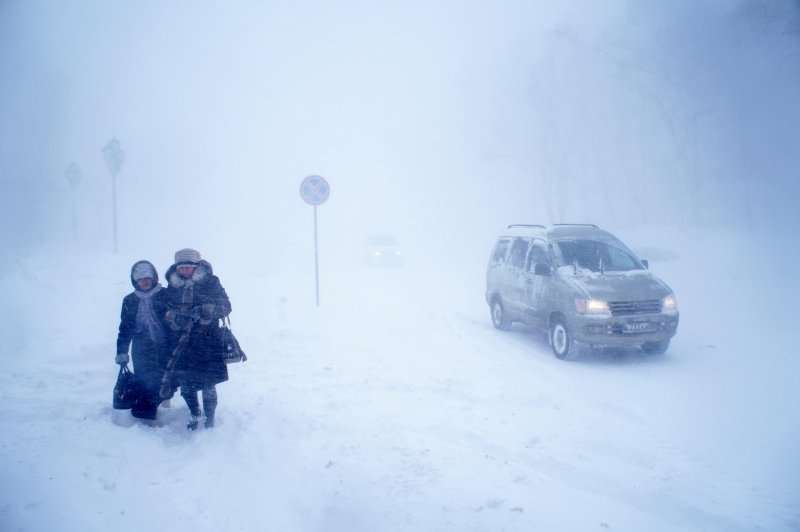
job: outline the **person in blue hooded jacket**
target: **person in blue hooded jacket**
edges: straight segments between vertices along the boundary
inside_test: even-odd
[[[130,276],[134,291],[123,298],[117,344],[115,362],[122,366],[127,365],[132,358],[134,374],[143,391],[143,397],[132,407],[132,416],[145,419],[156,419],[158,406],[164,398],[158,397],[169,355],[168,346],[170,341],[168,328],[164,326],[163,317],[167,310],[166,290],[162,290],[155,267],[147,260],[140,260],[132,266]]]

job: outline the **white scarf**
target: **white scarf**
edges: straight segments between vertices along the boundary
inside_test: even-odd
[[[136,289],[135,293],[139,298],[139,303],[136,320],[136,326],[135,333],[140,334],[146,330],[149,336],[156,345],[160,345],[164,343],[165,339],[163,326],[156,314],[153,304],[152,297],[161,290],[162,286],[157,283],[152,289],[147,292],[142,292]]]

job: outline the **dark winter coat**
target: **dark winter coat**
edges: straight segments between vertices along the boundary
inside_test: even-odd
[[[174,366],[174,377],[179,385],[205,388],[228,380],[227,367],[222,358],[222,340],[219,320],[231,313],[231,305],[229,299],[217,276],[213,275],[211,265],[201,260],[190,279],[185,279],[178,274],[175,264],[165,273],[169,284],[166,290],[168,309],[164,318],[175,334],[175,341],[172,345],[174,350],[182,335],[188,334],[188,341],[185,345],[185,349],[180,348],[172,356],[178,356]],[[194,307],[201,307],[202,313],[199,319],[192,320],[190,315]],[[181,325],[179,316],[189,320],[189,325]]]
[[[163,317],[167,310],[167,291],[158,284],[158,276],[155,272],[154,287],[146,293],[140,292],[133,278],[133,270],[140,263],[151,264],[146,261],[138,261],[131,269],[131,282],[135,290],[123,298],[117,344],[117,353],[128,353],[130,347],[133,370],[138,382],[157,398],[162,377],[168,360],[171,331],[163,324]],[[158,331],[151,331],[137,318],[144,296],[152,302],[153,316],[157,322]]]

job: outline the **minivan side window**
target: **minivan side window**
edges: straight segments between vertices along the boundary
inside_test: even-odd
[[[499,240],[497,244],[491,259],[491,264],[499,264],[504,262],[507,251],[510,243],[510,239],[503,239]]]
[[[513,242],[509,259],[509,265],[513,267],[521,269],[524,267],[527,254],[530,243],[530,239],[518,237],[513,240]]]
[[[544,241],[536,239],[533,243],[529,257],[529,260],[527,266],[527,270],[531,270],[534,264],[539,263],[550,264],[547,247]]]

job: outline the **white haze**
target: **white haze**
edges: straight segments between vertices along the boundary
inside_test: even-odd
[[[99,151],[115,135],[127,155],[117,182],[120,249],[135,256],[152,254],[148,246],[224,246],[240,257],[259,247],[284,257],[297,238],[288,227],[309,231],[311,215],[298,201],[298,182],[308,174],[320,174],[332,183],[332,200],[319,212],[326,241],[336,249],[376,228],[437,245],[443,240],[483,248],[498,228],[509,222],[593,222],[614,227],[644,224],[733,226],[747,230],[797,222],[791,200],[796,191],[798,114],[797,7],[780,2],[675,2],[663,7],[657,2],[556,3],[443,1],[380,6],[367,2],[238,2],[226,8],[211,3],[35,2],[0,4],[1,132],[4,239],[23,249],[42,243],[105,249],[111,248],[111,180]],[[72,195],[63,172],[74,161],[84,177],[76,191],[77,235],[72,234]],[[188,223],[195,229],[193,240],[178,234]]]
[[[212,261],[233,299],[235,326],[255,355],[220,391],[228,422],[199,443],[216,461],[235,438],[267,439],[235,447],[244,458],[232,471],[260,464],[288,485],[273,525],[290,523],[298,507],[325,521],[333,486],[312,483],[310,504],[289,469],[296,467],[316,479],[315,461],[329,461],[327,444],[376,421],[360,411],[351,419],[333,410],[380,395],[374,415],[398,415],[390,398],[400,387],[417,406],[444,398],[435,393],[453,370],[455,387],[480,383],[464,400],[488,417],[508,404],[487,399],[505,379],[545,390],[520,394],[512,409],[548,405],[578,411],[592,401],[585,391],[574,404],[563,387],[634,386],[629,393],[606,390],[600,419],[629,432],[620,446],[597,451],[611,471],[578,480],[552,472],[556,493],[583,499],[586,490],[599,494],[588,506],[599,509],[608,490],[638,510],[614,510],[617,521],[591,520],[616,529],[790,530],[798,526],[798,433],[789,413],[797,410],[796,305],[800,291],[796,273],[800,150],[800,10],[796,2],[770,0],[643,2],[410,1],[406,2],[17,2],[0,0],[0,279],[12,316],[1,328],[4,358],[15,361],[4,377],[0,468],[19,481],[26,466],[37,472],[0,510],[0,522],[34,531],[65,516],[31,495],[48,482],[35,457],[62,450],[46,429],[70,430],[73,424],[104,446],[143,445],[159,458],[147,476],[170,463],[170,449],[186,455],[197,442],[182,438],[179,407],[165,428],[127,433],[107,404],[119,306],[133,261],[149,258],[163,274],[177,248],[194,246]],[[565,364],[550,360],[546,347],[523,335],[496,338],[482,301],[483,269],[497,231],[508,223],[590,222],[630,240],[675,289],[683,311],[679,333],[663,362]],[[442,435],[425,429],[443,420],[426,416],[414,443],[379,440],[376,450],[352,454],[367,464],[341,477],[352,497],[366,497],[399,460],[398,478],[413,485],[395,502],[385,493],[360,517],[352,500],[345,511],[353,529],[376,530],[375,515],[388,517],[386,529],[525,530],[559,523],[557,513],[571,511],[571,500],[552,501],[553,512],[536,521],[520,502],[504,502],[505,517],[496,521],[476,511],[502,496],[444,495],[474,470],[488,473],[483,457],[520,444],[517,433],[469,449],[479,460],[432,465],[444,479],[433,492],[415,484],[413,454]],[[641,473],[614,470],[616,454],[655,444],[674,449],[638,463],[667,479],[665,489],[695,494],[698,504],[645,504],[606,478],[637,483]],[[413,258],[396,283],[404,291],[395,306],[381,299],[399,295],[353,264],[368,234],[395,233]],[[313,209],[299,198],[299,181],[314,173],[331,183],[331,199],[317,209],[322,307],[314,307]],[[127,155],[117,180],[118,253],[113,253],[111,180],[100,150],[114,136]],[[77,376],[48,387],[38,376],[51,354]],[[281,488],[229,473],[222,484],[275,493]],[[714,500],[714,474],[739,467],[721,502]],[[627,410],[652,377],[658,382],[655,399]],[[704,404],[687,423],[699,431],[671,429],[695,400]],[[387,345],[420,346],[405,367]],[[37,429],[29,453],[14,442],[31,422]],[[83,177],[73,196],[64,172],[74,161]],[[355,373],[326,391],[329,373],[344,369]],[[103,460],[89,466],[101,477],[120,473]],[[202,529],[224,528],[226,514],[212,513]],[[296,439],[309,449],[312,466],[291,449]],[[614,432],[586,420],[605,445]],[[299,529],[333,530],[315,521],[294,523]],[[70,482],[57,482],[51,494],[66,498]],[[348,318],[366,320],[368,330],[348,329]],[[306,427],[323,424],[327,414],[337,422],[320,433]],[[169,472],[181,487],[198,477]],[[120,529],[155,526],[148,520],[132,520]],[[438,348],[444,359],[417,371]],[[666,423],[664,441],[646,420]],[[697,469],[682,462],[700,446]],[[248,510],[239,523],[253,525],[259,516]],[[95,499],[93,488],[82,484],[76,494]],[[115,507],[114,490],[104,489],[101,499]],[[325,396],[306,409],[305,394]],[[409,430],[413,420],[400,417],[397,430]],[[447,331],[427,327],[419,311]],[[168,514],[175,501],[168,498],[157,514]],[[481,430],[475,421],[456,437]],[[308,378],[308,388],[283,384]],[[674,384],[677,411],[668,409]],[[283,468],[275,453],[290,452]],[[85,443],[68,440],[65,453]],[[547,418],[544,432],[560,429]],[[203,465],[179,460],[176,468]]]

